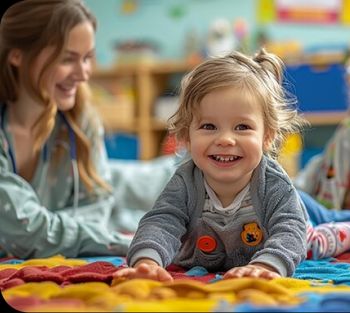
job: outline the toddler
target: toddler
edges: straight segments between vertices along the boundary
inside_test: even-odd
[[[286,97],[282,86],[283,62],[276,56],[263,50],[251,58],[236,51],[228,56],[208,59],[183,78],[179,109],[170,120],[170,130],[187,149],[189,157],[177,170],[157,200],[153,208],[142,218],[127,255],[129,267],[116,272],[114,277],[147,278],[170,282],[172,278],[165,268],[171,263],[187,268],[201,265],[209,271],[225,271],[223,279],[247,276],[270,279],[282,276],[292,276],[297,265],[307,256],[307,233],[312,241],[315,233],[309,222],[303,201],[286,173],[276,161],[280,146],[287,134],[297,132],[305,122],[297,113],[292,98]]]

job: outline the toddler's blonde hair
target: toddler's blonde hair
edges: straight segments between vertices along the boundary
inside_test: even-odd
[[[277,158],[281,145],[288,134],[299,132],[301,128],[307,122],[297,113],[295,98],[288,96],[282,85],[283,79],[284,64],[280,58],[262,49],[254,56],[250,57],[238,52],[234,52],[226,56],[208,59],[195,68],[183,78],[181,83],[180,102],[179,108],[169,120],[169,132],[175,135],[179,142],[188,141],[189,127],[202,99],[213,90],[224,87],[232,86],[254,100],[257,100],[262,106],[263,115],[266,132],[273,137],[269,146],[268,150],[264,152],[272,157]]]

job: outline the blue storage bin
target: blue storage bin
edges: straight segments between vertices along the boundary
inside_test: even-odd
[[[303,112],[314,111],[346,111],[348,107],[348,89],[346,77],[346,70],[344,64],[333,64],[321,66],[315,66],[307,64],[303,64],[299,65],[286,67],[285,77],[286,81],[284,85],[286,89],[296,97],[298,101],[298,109]]]
[[[107,153],[109,158],[118,159],[124,159],[137,160],[139,157],[139,141],[136,135],[120,133],[116,133],[114,134],[107,134],[105,137],[105,142]]]

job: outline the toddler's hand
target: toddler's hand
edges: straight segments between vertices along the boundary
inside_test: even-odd
[[[232,278],[251,277],[256,277],[268,279],[272,279],[276,278],[281,277],[278,273],[276,273],[274,269],[264,264],[257,263],[255,264],[250,264],[245,266],[232,268],[224,274],[223,278],[226,279]]]
[[[131,268],[126,268],[119,270],[113,274],[113,278],[122,278],[133,279],[137,278],[150,279],[156,280],[162,282],[172,282],[173,280],[172,276],[165,269],[160,266],[156,264],[151,264],[142,262],[138,262],[135,267]]]

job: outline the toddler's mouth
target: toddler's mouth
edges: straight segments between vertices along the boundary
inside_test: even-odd
[[[218,162],[228,163],[229,162],[233,162],[242,158],[242,157],[234,155],[209,155],[210,158]]]

